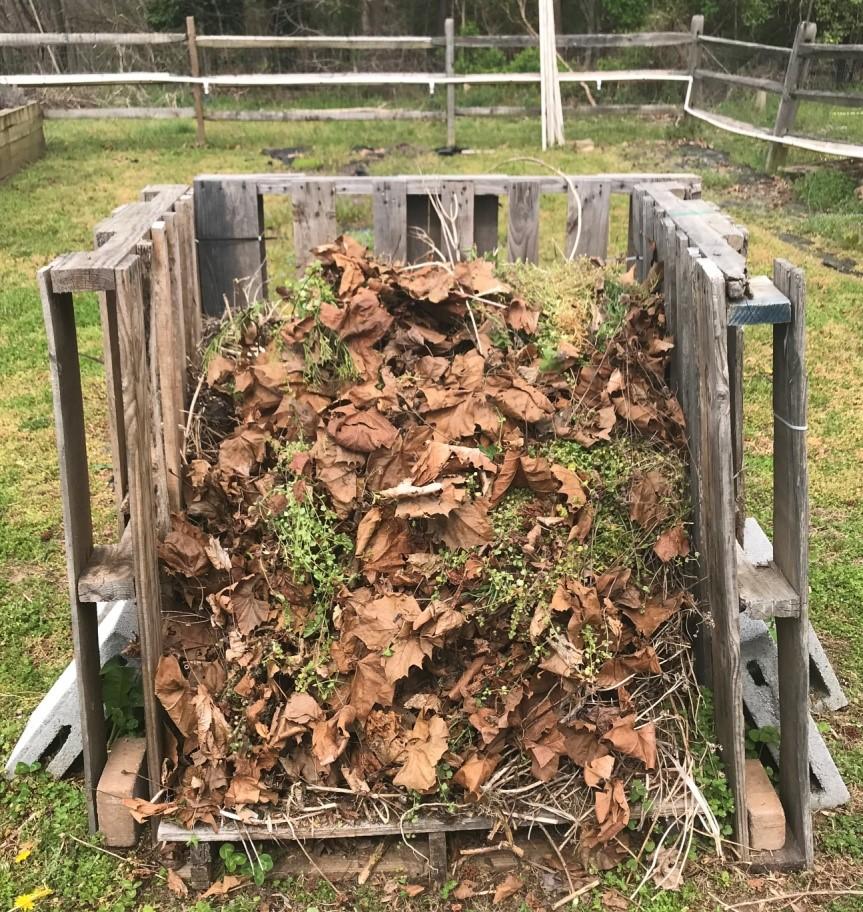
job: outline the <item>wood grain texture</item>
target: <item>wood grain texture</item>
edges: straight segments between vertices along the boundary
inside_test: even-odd
[[[161,760],[161,715],[154,689],[156,667],[161,654],[161,599],[155,523],[155,511],[153,470],[150,457],[152,439],[149,372],[146,352],[142,264],[138,256],[130,256],[117,268],[115,279],[121,363],[124,413],[128,444],[129,501],[132,551],[141,653],[142,681],[150,795],[159,789]]]
[[[728,370],[725,277],[715,264],[705,258],[695,263],[695,349],[698,377],[699,447],[697,456],[700,467],[699,499],[703,513],[697,550],[702,555],[700,587],[712,619],[713,685],[716,729],[725,765],[730,791],[735,800],[734,827],[741,861],[748,860],[748,829],[745,798],[745,734],[740,663],[739,600],[737,587],[734,489],[730,389]]]
[[[295,255],[298,268],[302,268],[313,259],[312,248],[335,240],[338,233],[335,208],[335,192],[331,184],[314,180],[308,180],[298,183],[292,194]]]
[[[93,552],[93,535],[84,413],[73,300],[71,294],[53,292],[50,282],[52,266],[39,270],[38,281],[45,325],[53,400],[65,545],[73,647],[77,672],[84,768],[84,785],[90,831],[95,832],[98,826],[95,793],[107,756],[106,735],[102,696],[98,624],[95,606],[80,601],[77,590],[78,580]]]
[[[172,281],[171,254],[167,226],[163,220],[154,224],[152,231],[151,297],[150,304],[153,322],[154,365],[157,371],[157,383],[161,412],[161,430],[166,476],[166,492],[169,510],[175,512],[181,510],[181,452],[183,443],[185,367],[184,350],[180,343],[183,331],[183,323],[175,305],[176,298]]]
[[[135,595],[131,548],[131,533],[128,525],[124,534],[117,544],[95,546],[87,563],[78,578],[77,587],[78,597],[81,602],[94,603],[102,601],[115,601],[127,599],[134,599]]]
[[[787,65],[782,90],[782,96],[779,103],[773,129],[773,136],[784,136],[792,131],[799,103],[795,95],[796,91],[806,83],[812,57],[801,54],[801,47],[814,42],[817,32],[815,23],[802,21],[798,23]],[[784,164],[787,158],[787,147],[777,142],[769,147],[766,165],[767,171],[772,171]]]
[[[742,546],[746,515],[744,461],[744,333],[742,328],[729,325],[727,331],[727,344],[730,393],[734,484],[735,490],[735,533],[738,541]]]
[[[469,180],[447,182],[440,193],[440,201],[448,222],[453,225],[457,244],[454,248],[444,240],[443,252],[447,260],[451,262],[467,258],[474,245],[474,208],[475,196],[473,183]]]
[[[799,612],[797,618],[776,618],[777,644],[779,656],[780,740],[780,764],[779,789],[788,824],[807,867],[811,866],[813,859],[812,821],[809,807],[808,708],[809,677],[808,620],[809,520],[808,479],[806,436],[808,389],[805,354],[805,289],[803,272],[784,260],[774,260],[774,283],[792,302],[792,320],[788,323],[774,326],[773,357],[774,459],[773,547],[775,564],[799,596]]]
[[[407,206],[405,181],[397,178],[374,181],[372,201],[374,246],[376,256],[395,262],[405,262],[407,254]]]
[[[200,356],[199,352],[203,328],[203,314],[196,253],[194,204],[191,195],[185,194],[177,203],[175,209],[175,229],[178,237],[179,267],[177,275],[182,291],[184,322],[184,330],[186,334],[186,356],[190,364],[195,367],[199,364]],[[251,284],[252,290],[248,291],[250,302],[262,294],[266,294],[265,275],[262,271]],[[259,283],[264,282],[263,288]]]
[[[265,247],[263,237],[263,208],[255,179],[244,176],[225,176],[220,178],[203,177],[195,179],[193,195],[201,305],[205,314],[218,317],[224,312],[225,300],[233,307],[245,305],[247,286],[260,291],[266,284]],[[191,340],[193,333],[187,327],[187,338]]]
[[[541,186],[538,180],[514,184],[509,191],[509,206],[507,236],[507,259],[512,262],[521,260],[534,263],[538,262],[539,234],[539,209],[541,193]]]
[[[568,257],[579,256],[606,258],[608,249],[611,189],[609,183],[600,182],[578,186],[581,205],[581,228],[577,248],[575,242],[579,224],[579,209],[573,194],[568,194],[568,211],[567,215],[565,251]]]
[[[152,224],[166,212],[171,210],[186,188],[184,184],[160,192],[153,200],[143,204],[133,204],[123,209],[113,220],[113,235],[95,251],[79,252],[58,258],[52,267],[51,284],[56,292],[97,291],[113,290],[115,268],[128,255],[134,252],[138,244],[148,236]]]
[[[798,617],[800,603],[799,596],[772,560],[765,566],[755,567],[738,543],[737,560],[738,587],[741,610],[746,611],[749,616],[756,619],[767,620],[774,617]]]

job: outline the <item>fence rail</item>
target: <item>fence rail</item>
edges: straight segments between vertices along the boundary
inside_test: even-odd
[[[520,49],[539,46],[537,37],[530,35],[455,36],[452,20],[448,20],[444,36],[197,35],[193,16],[188,18],[186,33],[0,33],[0,48],[187,45],[190,74],[158,72],[0,74],[0,85],[40,88],[121,85],[178,85],[192,88],[198,142],[205,142],[205,120],[230,119],[230,114],[205,113],[204,98],[212,89],[258,87],[371,87],[426,86],[431,94],[439,85],[446,89],[445,111],[405,111],[404,117],[446,118],[447,145],[455,146],[455,118],[470,109],[456,109],[454,91],[457,85],[538,85],[539,73],[454,73],[455,49],[499,48]],[[556,35],[558,49],[684,48],[689,69],[657,68],[560,72],[561,83],[674,82],[687,83],[684,112],[721,129],[770,142],[768,167],[774,168],[783,161],[789,146],[835,155],[863,158],[863,145],[815,139],[792,133],[799,101],[859,108],[863,106],[863,94],[805,88],[811,59],[863,60],[863,45],[838,45],[815,42],[815,24],[800,22],[792,48],[703,34],[703,17],[695,16],[689,31]],[[199,49],[314,49],[367,51],[396,50],[431,50],[439,48],[445,51],[445,70],[424,72],[313,72],[207,75],[200,67]],[[779,95],[780,104],[772,131],[704,110],[699,101],[704,82],[716,82],[734,87]],[[741,73],[732,73],[703,66],[702,48],[719,47],[787,57],[786,70],[782,81]],[[357,119],[399,119],[392,109],[356,108]],[[248,112],[264,119],[304,119],[312,116],[306,111],[295,118],[285,116],[288,112]],[[338,119],[349,119],[351,109],[343,109]],[[481,113],[496,113],[496,108],[486,108]]]

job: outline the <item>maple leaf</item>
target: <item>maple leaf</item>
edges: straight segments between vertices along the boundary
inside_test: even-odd
[[[156,695],[171,719],[184,737],[194,733],[196,726],[196,715],[193,702],[194,690],[182,672],[177,658],[171,654],[160,658],[154,681]]]
[[[360,410],[350,403],[333,410],[330,414],[327,430],[331,437],[341,446],[351,451],[370,453],[378,449],[391,447],[399,435],[397,429],[375,408]]]
[[[678,524],[660,535],[654,546],[654,552],[661,561],[667,562],[677,557],[686,557],[690,552],[690,545],[688,536],[683,526]]]

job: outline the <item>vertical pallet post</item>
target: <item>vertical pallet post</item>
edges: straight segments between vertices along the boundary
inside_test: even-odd
[[[735,499],[735,531],[738,542],[743,546],[743,534],[746,515],[745,502],[743,415],[743,377],[744,355],[744,334],[743,327],[729,326],[727,342],[730,391]]]
[[[474,208],[475,200],[474,183],[468,179],[461,181],[446,181],[443,185],[440,198],[443,211],[448,217],[448,230],[454,232],[456,244],[452,246],[447,239],[447,232],[442,231],[444,241],[442,249],[447,259],[454,262],[466,258],[474,246]]]
[[[392,178],[374,182],[372,199],[374,244],[376,256],[388,259],[394,262],[405,262],[407,254],[407,210],[406,185],[403,178]]]
[[[161,653],[161,599],[156,534],[152,521],[145,520],[155,514],[153,469],[150,458],[152,437],[149,380],[146,351],[144,314],[145,308],[141,259],[131,254],[115,269],[115,280],[125,426],[127,430],[130,515],[135,593],[140,638],[148,772],[151,796],[160,788],[162,745],[161,717],[154,686],[156,670]]]
[[[45,324],[54,407],[64,533],[65,537],[73,646],[80,704],[85,793],[90,831],[97,832],[96,789],[107,758],[107,744],[100,673],[101,667],[96,605],[81,602],[78,596],[78,579],[93,551],[93,534],[84,414],[73,300],[72,293],[54,293],[51,284],[51,266],[38,271],[38,280]]]
[[[805,361],[805,291],[803,273],[784,260],[774,262],[774,285],[791,300],[792,313],[790,323],[775,324],[773,334],[774,483],[773,530],[775,563],[799,596],[799,614],[795,617],[776,617],[779,680],[780,726],[779,787],[787,823],[806,867],[812,866],[813,844],[810,797],[808,745],[809,741],[808,550],[809,507],[806,438],[808,388]]]
[[[692,40],[688,53],[688,69],[693,81],[690,96],[691,105],[698,107],[700,105],[701,85],[695,74],[700,65],[701,51],[699,40],[704,30],[705,17],[701,15],[692,15],[690,29]]]
[[[798,24],[788,61],[783,85],[783,89],[773,129],[773,136],[784,136],[790,132],[795,122],[798,105],[795,95],[797,90],[806,79],[808,72],[810,58],[801,56],[800,49],[803,44],[814,42],[817,32],[817,27],[815,23],[803,21]],[[779,143],[771,143],[766,160],[766,171],[773,172],[783,165],[787,158],[787,147]]]
[[[261,289],[265,295],[267,278],[263,232],[263,202],[257,191],[257,183],[252,177],[200,177],[194,181],[194,221],[197,243],[198,271],[200,278],[200,298],[205,314],[219,316],[223,313],[225,298],[232,306],[245,301],[234,301],[239,280],[246,279],[254,290]]]
[[[511,185],[509,193],[509,205],[507,239],[507,258],[511,263],[521,260],[534,263],[538,262],[539,238],[539,212],[541,189],[539,181],[517,181]]]
[[[312,248],[333,240],[337,232],[337,226],[335,204],[335,189],[332,181],[318,181],[312,180],[297,183],[292,193],[293,211],[294,242],[297,268],[302,268],[313,259]]]
[[[704,514],[710,521],[701,523],[700,540],[696,544],[701,557],[701,593],[709,608],[712,621],[711,644],[716,733],[721,747],[731,793],[735,801],[734,830],[741,861],[748,861],[748,828],[745,792],[745,736],[740,659],[739,607],[734,520],[735,513],[730,391],[728,371],[725,277],[713,262],[705,258],[695,261],[693,293],[699,420],[697,458],[700,467],[698,497]]]
[[[455,121],[455,85],[449,83],[446,87],[446,146],[451,149],[455,147],[456,142]],[[444,24],[445,32],[445,75],[449,77],[454,76],[455,52],[454,29],[454,19],[447,17]]]
[[[196,26],[194,16],[186,16],[186,37],[188,50],[190,71],[191,76],[197,79],[200,75],[200,68],[196,36]],[[196,144],[202,146],[206,144],[205,128],[203,106],[203,91],[201,85],[196,83],[192,87],[196,125]]]
[[[572,192],[568,192],[568,209],[566,227],[565,255],[569,258],[584,255],[590,257],[606,258],[608,249],[611,185],[606,180],[574,185],[579,196],[578,202]]]

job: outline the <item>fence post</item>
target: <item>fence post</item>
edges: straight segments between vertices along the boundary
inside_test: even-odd
[[[699,38],[704,30],[704,15],[694,15],[691,20],[690,29],[692,40],[689,50],[688,59],[689,73],[693,80],[690,95],[690,102],[693,107],[701,107],[701,98],[700,85],[695,75],[700,64],[701,50],[699,43]]]
[[[196,37],[195,16],[187,16],[186,21],[186,31],[190,70],[191,75],[197,79],[200,75],[200,70]],[[193,93],[195,117],[196,121],[196,141],[198,145],[205,145],[206,141],[203,108],[203,93],[202,88],[199,84],[195,84],[192,89]]]
[[[809,67],[809,58],[800,56],[800,46],[805,43],[812,43],[816,37],[817,27],[815,23],[803,21],[798,24],[786,71],[782,93],[772,134],[779,136],[784,136],[791,131],[795,120],[798,104],[794,94],[801,84],[805,81]],[[771,173],[784,164],[787,157],[787,146],[777,143],[771,143],[766,162],[766,170]]]
[[[454,84],[447,84],[446,89],[446,144],[448,148],[454,148],[456,143],[455,130],[455,88]],[[454,40],[454,22],[453,18],[446,18],[445,23],[445,75],[454,76],[455,45]]]

